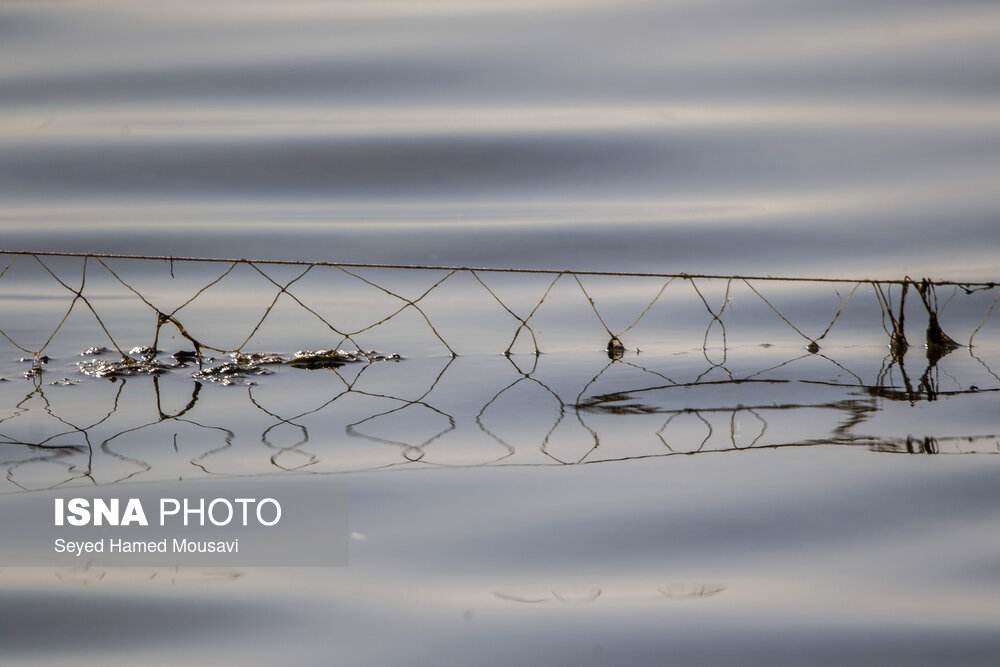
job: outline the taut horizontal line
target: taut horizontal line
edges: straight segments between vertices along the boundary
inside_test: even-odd
[[[703,273],[682,273],[610,271],[498,267],[375,263],[233,258],[77,252],[11,250],[0,250],[0,255],[26,255],[31,256],[163,261],[170,262],[235,263],[245,263],[265,265],[312,266],[412,270],[429,270],[463,272],[467,271],[501,273],[595,276],[728,280],[797,282],[810,283],[866,283],[886,285],[898,285],[919,282],[912,278],[882,279],[847,277],[808,277],[757,275],[730,275]],[[998,281],[929,280],[935,285],[991,288],[1000,285]]]

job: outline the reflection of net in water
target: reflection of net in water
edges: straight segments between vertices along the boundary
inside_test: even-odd
[[[426,390],[416,395],[392,394],[392,372],[369,380],[366,366],[353,375],[335,368],[338,385],[319,395],[311,385],[309,401],[292,401],[263,385],[228,391],[205,391],[202,384],[190,381],[188,397],[162,387],[161,379],[125,379],[103,384],[87,398],[88,415],[62,398],[74,390],[33,383],[31,391],[0,422],[0,457],[12,486],[26,489],[75,484],[104,484],[133,479],[264,473],[278,471],[338,472],[432,466],[526,465],[581,464],[761,448],[796,447],[825,444],[862,446],[879,451],[926,453],[996,453],[1000,432],[982,433],[957,425],[934,436],[894,436],[892,426],[878,426],[879,418],[910,419],[909,401],[886,401],[880,386],[777,378],[766,369],[731,379],[663,378],[661,374],[621,361],[610,361],[576,387],[563,377],[556,388],[535,376],[544,376],[544,364],[524,374],[506,360],[507,378],[496,370],[463,372],[460,359],[419,368]],[[503,386],[481,387],[479,408],[456,395],[469,376],[494,378]],[[995,402],[998,387],[938,394],[938,401],[956,398]]]
[[[0,415],[0,457],[13,488],[45,488],[67,484],[101,484],[130,479],[266,473],[276,471],[334,472],[443,465],[557,465],[813,444],[859,445],[878,451],[935,453],[996,452],[998,436],[991,424],[900,430],[912,414],[881,425],[899,409],[946,402],[995,400],[1000,378],[970,345],[987,329],[1000,292],[995,284],[916,281],[793,281],[759,278],[382,267],[227,260],[183,263],[216,269],[212,277],[182,290],[138,285],[125,264],[172,269],[170,260],[74,256],[54,257],[15,253],[0,274],[0,299],[39,292],[39,275],[52,283],[38,311],[59,314],[50,330],[41,329],[35,312],[28,310],[24,323],[4,317],[0,332],[31,364],[29,388],[12,381],[2,384],[5,409]],[[330,373],[298,375],[288,401],[288,375],[251,382],[235,403],[233,394],[207,392],[186,376],[212,366],[211,354],[232,353],[250,365],[268,320],[289,317],[283,303],[335,336],[316,342],[331,349],[350,344],[358,348],[410,311],[407,334],[416,322],[445,355],[422,354],[384,370],[368,364],[319,364]],[[467,346],[461,326],[441,325],[429,301],[438,292],[463,279],[464,299],[452,303],[468,320],[492,309],[510,329],[492,328],[499,352],[513,353],[519,340],[529,353],[558,344],[558,335],[581,335],[610,356],[552,374],[549,357],[490,357],[490,369],[463,373],[464,360],[452,356]],[[165,343],[164,327],[172,330],[188,354],[162,364],[174,379],[120,377],[114,384],[91,379],[55,379],[44,357],[69,347],[76,353],[106,336],[110,360],[128,365],[156,359],[154,350]],[[645,326],[672,316],[676,291],[683,289],[704,315],[696,341],[701,360],[641,356],[637,348],[655,348],[665,329]],[[370,320],[343,324],[323,300],[328,294],[297,285],[318,272],[326,283],[334,273],[379,294],[394,306]],[[220,339],[232,333],[191,311],[241,269],[260,276],[270,293],[233,286],[245,298],[231,309],[259,311],[232,344]],[[802,345],[753,345],[749,360],[728,331],[752,298]],[[852,337],[866,314],[875,316],[885,354],[861,364],[828,355],[827,343],[846,317]],[[780,288],[790,283],[829,289],[837,297],[829,313],[809,303],[791,310],[780,306]],[[907,372],[915,357],[909,342],[918,326],[927,342],[918,373]],[[670,328],[684,347],[697,330],[689,308],[685,321]],[[64,400],[58,384],[90,386],[85,402]],[[526,282],[512,299],[501,280],[511,274]],[[648,301],[621,298],[642,282]],[[125,351],[128,338],[146,344],[146,352]],[[29,262],[38,270],[20,278],[17,270]],[[962,316],[941,323],[947,306]],[[350,302],[351,294],[341,286],[334,296]],[[954,355],[960,334],[968,352]],[[867,294],[868,307],[849,312]],[[542,322],[548,307],[559,317]],[[385,272],[389,287],[374,279]]]

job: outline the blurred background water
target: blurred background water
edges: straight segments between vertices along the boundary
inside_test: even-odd
[[[33,249],[92,249],[228,256],[617,270],[639,266],[656,270],[848,275],[994,277],[1000,104],[996,98],[998,10],[983,2],[512,2],[379,2],[205,3],[4,3],[0,85],[0,192],[6,244]]]
[[[311,569],[1,569],[0,656],[9,664],[208,664],[825,664],[992,665],[999,649],[1000,551],[997,476],[998,321],[989,313],[998,290],[939,289],[941,326],[963,346],[939,359],[921,347],[929,318],[912,285],[907,306],[909,352],[891,355],[878,296],[864,278],[998,279],[1000,144],[1000,8],[985,2],[602,2],[597,0],[235,3],[214,0],[196,3],[0,3],[0,249],[321,261],[846,278],[832,285],[675,280],[626,336],[624,357],[610,360],[603,348],[654,300],[666,279],[562,276],[511,351],[501,355],[554,276],[481,274],[457,273],[413,307],[391,315],[448,273],[358,270],[374,286],[331,268],[316,269],[279,294],[305,267],[241,265],[176,315],[190,332],[222,350],[236,349],[277,301],[244,350],[289,354],[343,343],[303,303],[343,331],[359,332],[357,343],[404,359],[315,371],[287,368],[228,387],[191,378],[194,367],[109,382],[79,372],[79,353],[90,346],[129,347],[151,344],[156,315],[128,287],[168,313],[221,274],[228,265],[127,261],[88,264],[86,296],[101,322],[80,301],[49,341],[71,301],[81,280],[82,260],[19,256],[0,279],[0,437],[6,494],[50,494],[63,487],[256,474],[263,490],[293,484],[299,475],[327,475],[351,483],[352,559],[349,568]],[[856,293],[815,355],[806,351],[854,288]],[[167,324],[159,360],[191,345]],[[51,357],[42,374],[22,378],[37,350]]]

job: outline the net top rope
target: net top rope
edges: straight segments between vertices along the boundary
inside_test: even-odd
[[[456,272],[473,271],[483,273],[506,273],[622,277],[673,278],[760,281],[804,282],[819,283],[853,283],[891,285],[913,284],[918,281],[908,277],[896,279],[885,279],[842,277],[805,277],[761,275],[725,275],[719,274],[610,271],[500,267],[481,267],[438,265],[342,262],[299,260],[256,259],[105,253],[15,250],[0,250],[0,255],[25,255],[39,257],[58,257],[185,262],[298,266],[321,266],[355,268],[452,271]],[[933,285],[963,287],[971,289],[989,289],[1000,286],[1000,281],[976,281],[932,280]]]

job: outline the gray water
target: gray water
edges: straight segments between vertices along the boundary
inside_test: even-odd
[[[440,665],[993,664],[1000,647],[998,341],[997,289],[939,285],[929,298],[956,350],[924,349],[929,315],[911,282],[905,304],[907,351],[889,349],[890,311],[898,318],[901,286],[871,285],[866,279],[998,280],[1000,10],[983,2],[379,2],[358,3],[2,3],[0,22],[0,249],[445,266],[839,278],[837,283],[383,269],[294,266],[0,256],[0,453],[2,502],[134,484],[187,486],[243,476],[274,492],[318,478],[350,485],[351,565],[337,568],[10,567],[0,562],[0,656],[6,664],[435,664]],[[195,377],[196,362],[152,376],[92,377],[77,364],[154,343],[156,313],[178,309],[175,317],[218,366],[234,350],[284,355],[335,347],[373,349],[402,359],[307,370],[279,364],[226,385]],[[192,344],[169,322],[156,340],[161,364]],[[611,334],[622,336],[622,355],[605,351]],[[2,525],[6,543],[29,527]]]

